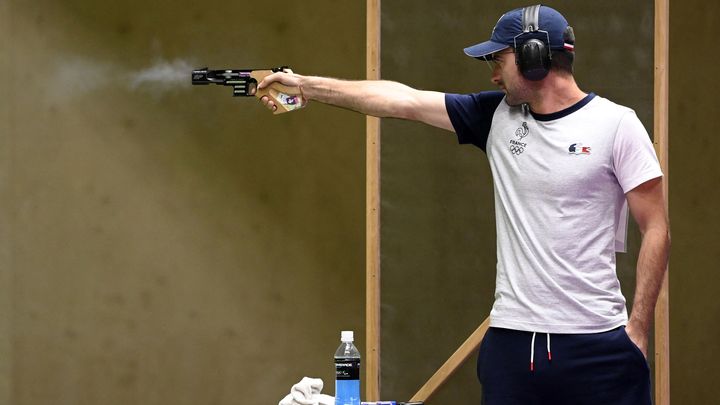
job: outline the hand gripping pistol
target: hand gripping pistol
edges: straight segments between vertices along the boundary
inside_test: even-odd
[[[265,88],[260,90],[256,87],[265,77],[273,73],[287,70],[289,68],[285,66],[284,67],[265,69],[229,69],[211,70],[207,68],[197,69],[192,71],[192,85],[207,85],[213,83],[220,85],[229,86],[233,87],[233,96],[238,97],[249,97],[254,96],[260,98],[267,95],[274,103],[277,107],[273,114],[278,114],[295,110],[304,107],[304,101],[299,88],[286,86],[276,82]]]

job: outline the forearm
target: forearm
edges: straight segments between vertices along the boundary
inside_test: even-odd
[[[635,331],[647,336],[654,317],[654,310],[667,267],[670,247],[669,228],[660,226],[656,228],[647,230],[643,236],[637,264],[636,286],[632,311],[629,323]]]
[[[368,115],[379,117],[410,118],[409,114],[412,110],[414,89],[400,83],[389,81],[351,81],[320,77],[295,75],[299,78],[300,87],[305,98],[348,109]]]

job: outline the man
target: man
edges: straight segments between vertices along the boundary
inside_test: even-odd
[[[647,404],[651,402],[649,369],[646,360],[649,329],[667,262],[670,242],[659,166],[647,133],[633,111],[580,89],[573,78],[574,34],[563,15],[545,5],[512,10],[500,17],[490,40],[465,49],[467,55],[493,63],[492,81],[501,91],[462,95],[416,90],[392,81],[346,81],[284,73],[269,75],[258,87],[263,88],[275,81],[300,88],[305,100],[315,100],[376,116],[416,120],[457,133],[460,143],[472,143],[487,153],[494,180],[498,257],[495,301],[491,314],[491,327],[481,345],[478,361],[478,375],[483,386],[483,401],[487,404],[628,404]],[[615,269],[615,253],[623,244],[627,204],[642,234],[632,315],[628,317]],[[262,98],[270,110],[276,107],[272,101]]]

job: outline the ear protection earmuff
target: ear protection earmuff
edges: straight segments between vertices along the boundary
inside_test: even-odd
[[[539,23],[540,4],[523,8],[522,15],[523,32],[514,38],[514,45],[516,57],[516,63],[522,75],[529,80],[536,81],[541,80],[546,77],[550,69],[551,59],[551,51],[549,43],[549,32],[540,30]]]

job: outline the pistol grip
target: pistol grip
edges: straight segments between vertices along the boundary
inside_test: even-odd
[[[302,108],[304,105],[301,90],[297,87],[289,87],[277,82],[275,82],[266,88],[257,90],[255,96],[259,98],[266,96],[272,100],[277,107],[273,114],[280,114]],[[258,70],[252,72],[251,75],[259,84],[265,77],[273,72],[269,70]]]

